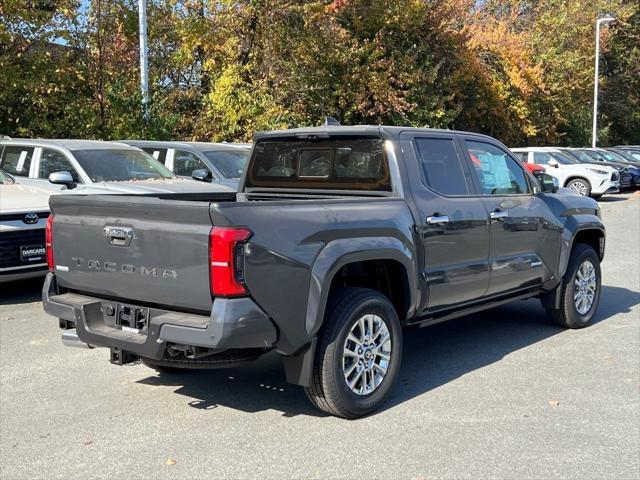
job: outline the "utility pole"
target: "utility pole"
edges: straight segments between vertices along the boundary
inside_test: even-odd
[[[149,114],[148,110],[149,106],[148,75],[148,63],[147,40],[147,25],[146,4],[146,0],[139,0],[139,39],[140,61],[140,83],[142,98],[142,105],[143,117],[146,124]]]
[[[613,21],[616,19],[612,17],[597,18],[596,25],[595,60],[594,98],[593,105],[593,116],[592,139],[592,148],[596,148],[597,144],[597,122],[598,100],[599,67],[600,31],[600,25],[605,22]]]

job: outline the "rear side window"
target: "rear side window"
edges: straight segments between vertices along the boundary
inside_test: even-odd
[[[34,147],[29,147],[13,146],[7,145],[4,149],[0,166],[1,168],[12,175],[28,177],[34,150]]]
[[[384,144],[382,139],[372,139],[304,141],[261,141],[255,146],[246,181],[246,187],[287,188],[336,190],[392,191],[389,169],[384,152]]]
[[[144,147],[141,149],[160,162],[164,165],[165,163],[167,153],[167,149],[165,148]]]
[[[435,191],[444,195],[465,195],[469,194],[460,159],[457,153],[453,139],[447,138],[417,138],[416,141],[425,182]]]

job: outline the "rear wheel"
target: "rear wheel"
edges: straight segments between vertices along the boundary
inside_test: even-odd
[[[560,309],[547,309],[555,322],[566,328],[583,328],[593,319],[598,307],[601,290],[601,273],[599,257],[591,246],[580,244],[576,244],[572,251],[568,267],[562,282],[557,288],[561,289]]]
[[[377,291],[361,288],[345,288],[337,291],[329,303],[323,328],[319,335],[311,386],[305,389],[308,398],[320,409],[333,415],[345,418],[358,418],[378,409],[386,399],[393,387],[399,372],[402,353],[402,332],[396,311],[388,299]]]
[[[570,189],[582,196],[589,196],[591,192],[591,188],[590,183],[585,179],[581,178],[577,178],[570,181],[566,184],[566,188]]]

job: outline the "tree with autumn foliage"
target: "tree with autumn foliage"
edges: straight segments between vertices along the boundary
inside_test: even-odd
[[[83,7],[76,1],[28,2],[24,0],[5,0],[0,7],[0,131],[8,135],[95,138],[169,138],[211,140],[249,140],[256,130],[316,125],[327,114],[346,124],[369,123],[464,129],[490,134],[511,145],[544,144],[585,145],[590,135],[595,18],[604,10],[620,20],[602,33],[603,56],[602,141],[638,143],[637,32],[638,4],[623,0],[307,0],[148,0],[151,113],[146,121],[142,116],[139,91],[137,3],[133,0],[92,0]]]

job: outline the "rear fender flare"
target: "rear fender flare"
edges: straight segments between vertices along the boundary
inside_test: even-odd
[[[417,281],[415,252],[397,238],[389,237],[361,237],[357,238],[341,239],[330,242],[318,255],[312,268],[305,324],[306,330],[309,336],[315,336],[322,325],[331,284],[336,273],[345,265],[355,262],[370,260],[393,260],[399,262],[405,268],[409,289],[409,305],[407,317],[411,317],[415,313],[417,297]]]

